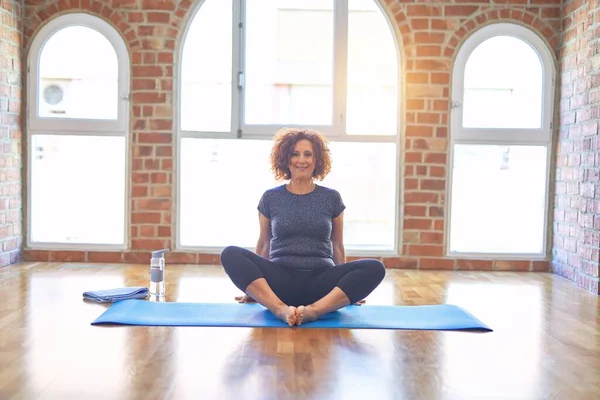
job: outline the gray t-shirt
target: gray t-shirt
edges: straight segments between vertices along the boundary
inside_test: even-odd
[[[331,239],[332,229],[332,220],[344,211],[345,206],[340,195],[336,190],[317,185],[313,191],[307,194],[299,195],[290,193],[285,184],[265,191],[258,204],[258,209],[264,216],[270,220],[272,236],[270,244],[270,258],[273,262],[300,270],[312,270],[334,266],[333,255],[333,247]]]

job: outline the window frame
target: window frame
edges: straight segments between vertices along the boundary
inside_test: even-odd
[[[552,139],[553,119],[553,104],[556,72],[552,55],[547,46],[538,35],[529,29],[513,23],[494,23],[480,29],[469,37],[459,49],[454,64],[452,76],[451,127],[453,140],[459,140],[463,143],[468,142],[503,143],[517,143],[521,144],[534,143],[547,143]],[[543,95],[541,119],[541,127],[536,129],[516,128],[466,128],[462,127],[463,118],[462,107],[464,80],[464,72],[467,61],[475,48],[487,40],[497,36],[512,36],[529,44],[538,53],[542,67],[542,87]],[[499,131],[502,138],[496,137]]]
[[[129,205],[130,176],[131,168],[129,135],[130,129],[130,76],[131,60],[126,42],[112,25],[100,18],[86,13],[69,13],[55,18],[42,27],[34,36],[29,47],[27,59],[26,96],[26,127],[27,149],[26,179],[27,203],[25,245],[30,249],[91,250],[126,250],[129,242],[129,224],[130,220]],[[123,137],[125,142],[124,153],[125,160],[124,179],[125,184],[123,200],[124,214],[123,227],[124,231],[123,242],[118,244],[69,243],[55,242],[32,242],[32,214],[31,209],[33,148],[31,144],[33,135],[69,136]],[[41,53],[46,42],[58,31],[71,26],[84,26],[95,30],[108,39],[115,51],[118,64],[118,115],[116,120],[107,120],[76,118],[46,118],[37,116],[40,89],[39,84],[39,66]]]
[[[457,52],[452,70],[450,113],[450,128],[448,156],[448,173],[446,190],[447,196],[446,208],[447,222],[445,226],[445,255],[451,257],[485,259],[489,258],[519,260],[546,259],[549,243],[549,223],[551,164],[553,153],[552,143],[554,136],[555,117],[554,113],[556,93],[556,62],[549,47],[539,35],[530,29],[514,23],[496,22],[482,27],[467,38]],[[545,194],[542,250],[538,253],[521,253],[465,252],[451,250],[452,202],[454,147],[458,144],[521,146],[543,146],[546,150]],[[528,129],[520,128],[462,128],[464,84],[464,75],[466,63],[476,47],[487,40],[497,36],[511,36],[528,43],[539,56],[542,69],[542,94],[541,127]]]
[[[82,132],[108,134],[127,133],[129,129],[129,110],[130,88],[129,76],[130,58],[126,43],[117,31],[110,24],[99,18],[89,14],[79,13],[71,13],[56,18],[47,23],[35,36],[31,42],[27,64],[27,123],[28,129],[37,131],[52,132],[58,134],[69,132]],[[39,66],[41,53],[46,42],[58,31],[72,26],[83,26],[95,30],[104,36],[111,44],[115,51],[118,63],[118,110],[117,119],[111,120],[80,118],[38,117],[40,88],[39,84]]]
[[[333,4],[333,25],[334,31],[332,35],[333,50],[332,81],[332,112],[330,125],[309,125],[325,134],[330,138],[352,136],[346,134],[346,92],[348,43],[347,37],[348,29],[348,6],[347,1],[330,0]],[[301,128],[309,124],[248,124],[244,123],[245,115],[245,95],[246,85],[237,83],[240,89],[238,124],[240,134],[252,136],[263,135],[283,127]],[[246,31],[243,27],[240,31],[240,55],[239,72],[243,83],[245,80],[246,45],[245,47]],[[244,28],[246,25],[245,14],[242,10],[239,22]],[[241,0],[244,8],[247,0]],[[339,40],[338,36],[347,40]]]
[[[347,0],[333,0],[334,28],[333,38],[334,48],[332,72],[333,82],[332,125],[310,125],[325,134],[330,142],[386,142],[395,144],[396,152],[395,212],[393,249],[372,251],[364,250],[347,250],[348,256],[399,256],[402,246],[402,185],[404,180],[402,174],[402,154],[404,146],[402,139],[404,128],[405,103],[402,98],[405,66],[403,62],[401,36],[391,17],[379,0],[372,0],[379,10],[388,26],[394,45],[397,67],[396,76],[397,88],[396,129],[394,135],[347,135],[346,130],[346,103],[348,39],[348,7]],[[177,136],[177,143],[174,154],[177,171],[181,171],[181,140],[189,138],[232,139],[245,140],[262,140],[271,141],[274,133],[279,129],[285,127],[296,127],[305,128],[309,125],[282,124],[262,125],[248,125],[244,123],[244,85],[237,84],[240,74],[244,72],[246,52],[245,43],[245,11],[247,0],[232,0],[232,23],[231,132],[218,132],[187,130],[181,128],[182,109],[181,105],[182,63],[188,32],[206,0],[201,0],[196,4],[182,30],[176,53],[176,60],[174,94],[174,125]],[[177,173],[175,185],[177,186],[174,224],[175,236],[175,248],[184,251],[197,251],[216,254],[222,251],[222,247],[190,246],[183,246],[180,241],[181,195],[181,173]],[[341,36],[344,40],[335,39]],[[336,114],[339,120],[336,125]]]
[[[273,133],[277,130],[284,127],[305,127],[309,125],[327,135],[328,139],[335,140],[366,142],[394,142],[398,143],[401,129],[403,105],[401,95],[403,65],[401,61],[397,31],[391,23],[389,15],[381,5],[379,0],[371,0],[379,9],[387,24],[394,42],[397,55],[397,94],[398,106],[396,131],[394,135],[350,135],[346,133],[346,118],[348,35],[348,7],[347,0],[333,0],[334,26],[333,40],[334,44],[334,52],[332,70],[333,80],[332,125],[296,124],[249,125],[244,123],[244,107],[245,87],[243,83],[244,78],[246,50],[245,45],[245,9],[247,0],[233,1],[232,41],[232,97],[231,128],[230,132],[218,132],[187,130],[181,129],[181,107],[176,107],[175,117],[177,122],[177,129],[180,137],[213,138],[241,138],[255,139],[264,138],[271,139]],[[206,0],[202,0],[195,8],[182,31],[181,40],[178,47],[176,75],[178,83],[181,84],[183,55],[186,45],[186,40],[190,26]],[[177,86],[175,97],[176,103],[181,104],[181,90]],[[339,37],[344,40],[335,39]]]

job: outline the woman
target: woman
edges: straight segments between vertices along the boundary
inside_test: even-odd
[[[270,159],[276,179],[286,179],[288,183],[268,190],[263,194],[258,204],[260,232],[255,253],[237,246],[228,246],[221,254],[221,263],[234,284],[245,293],[240,302],[256,301],[267,308],[285,322],[292,326],[315,320],[321,316],[362,300],[380,284],[385,274],[384,265],[377,259],[364,259],[347,262],[343,241],[343,218],[345,206],[340,195],[336,190],[317,185],[314,180],[323,180],[331,170],[331,159],[327,141],[323,135],[316,131],[292,129],[283,129],[276,133]]]

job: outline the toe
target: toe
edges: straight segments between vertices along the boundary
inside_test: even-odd
[[[291,327],[292,326],[296,324],[296,311],[295,307],[289,307],[288,312],[288,318],[287,316],[288,323]]]
[[[305,307],[304,306],[300,306],[297,308],[296,315],[296,321],[297,325],[301,325],[302,321],[303,323],[304,311]]]

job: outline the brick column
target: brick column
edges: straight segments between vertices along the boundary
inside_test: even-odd
[[[12,0],[5,0],[0,3],[0,267],[19,261],[22,238],[22,177],[21,172],[22,158],[21,154],[22,148],[21,131],[22,65],[20,54],[22,31],[22,7],[20,1]]]
[[[563,28],[560,64],[562,81],[561,86],[560,115],[561,123],[557,151],[554,226],[554,240],[552,270],[556,273],[575,282],[580,286],[596,294],[600,294],[599,286],[600,238],[600,144],[599,129],[600,107],[600,78],[598,71],[600,64],[597,49],[600,44],[600,10],[598,0],[577,1],[564,1],[563,10]]]

